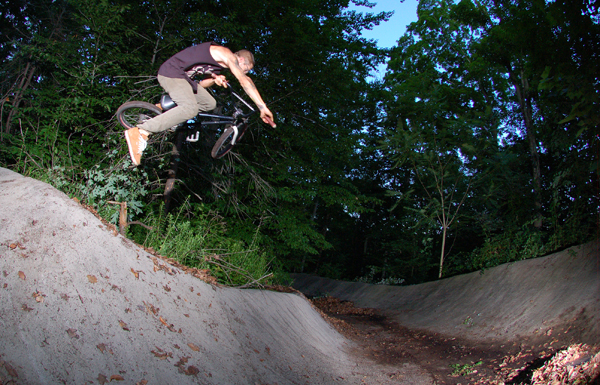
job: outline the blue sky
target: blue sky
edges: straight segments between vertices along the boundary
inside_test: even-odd
[[[378,44],[381,48],[390,48],[397,45],[397,41],[406,32],[406,26],[412,22],[417,21],[417,10],[418,0],[378,0],[373,8],[368,8],[363,6],[359,7],[353,5],[348,8],[354,10],[364,13],[377,13],[385,11],[394,11],[392,17],[386,22],[384,22],[370,30],[363,31],[363,37],[376,40]],[[384,76],[387,65],[382,63],[372,75],[373,79],[381,78]],[[375,3],[375,0],[370,1]]]
[[[369,39],[374,39],[378,41],[378,45],[383,48],[390,48],[396,45],[397,41],[405,32],[407,25],[417,20],[417,8],[418,0],[405,0],[402,2],[399,0],[369,0],[377,5],[372,8],[351,6],[349,9],[365,13],[378,13],[384,11],[394,11],[394,14],[389,21],[383,23],[369,31],[364,31],[363,36]]]

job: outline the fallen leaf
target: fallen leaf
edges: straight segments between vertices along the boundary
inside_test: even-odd
[[[143,302],[146,307],[147,311],[153,313],[151,314],[157,315],[160,309],[161,308],[156,308],[154,305],[147,303],[144,301]]]
[[[106,376],[102,375],[104,374],[99,374],[97,379],[100,384],[102,385],[107,383],[108,382]]]
[[[165,319],[163,317],[159,317],[160,322],[164,325],[168,327],[169,326]]]
[[[16,371],[9,363],[4,361],[3,363],[6,370],[11,377],[18,377],[18,373]]]
[[[77,331],[76,329],[69,328],[71,329],[67,329],[67,334],[68,332],[69,337],[77,339],[79,338],[79,334],[78,336]]]
[[[118,375],[113,375],[110,377],[110,381],[114,381],[112,380],[119,381],[124,381],[124,378],[122,376]]]
[[[164,360],[170,357],[172,358],[172,353],[168,352],[165,352],[161,349],[157,347],[158,352],[153,350],[150,352],[154,354],[154,356],[162,360]]]
[[[131,267],[131,271],[134,275],[136,279],[139,279],[139,272],[136,271],[132,268]]]
[[[119,320],[119,324],[122,328],[123,330],[128,331],[129,331],[128,325],[123,321],[121,320]]]
[[[25,280],[26,280],[26,276],[24,272],[23,271],[19,271],[18,274],[20,279]]]
[[[103,354],[106,349],[106,347],[104,343],[100,343],[102,344],[98,344],[97,347]]]
[[[39,303],[43,303],[45,295],[38,290],[32,294],[32,297]]]
[[[22,310],[26,311],[28,312],[33,310],[33,308],[30,308],[25,304],[22,305]]]
[[[173,366],[181,368],[182,370],[182,366],[184,366],[188,361],[190,357],[180,357],[180,360]]]
[[[97,283],[97,278],[93,275],[87,275],[87,277],[90,283]]]
[[[199,347],[192,343],[188,343],[188,346],[194,351],[198,352],[200,349]]]
[[[144,379],[136,383],[136,385],[147,385],[148,383],[148,381]]]
[[[199,369],[194,366],[190,365],[185,372],[186,375],[195,375],[199,373]]]

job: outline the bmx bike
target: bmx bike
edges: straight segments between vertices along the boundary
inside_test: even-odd
[[[248,119],[256,110],[228,85],[230,102],[226,103],[231,110],[230,114],[214,114],[201,112],[194,118],[172,127],[171,131],[187,133],[185,140],[189,142],[197,142],[200,137],[200,129],[217,128],[217,131],[223,130],[211,150],[211,156],[216,159],[223,157],[240,141],[248,127]],[[154,104],[142,101],[130,101],[121,105],[116,112],[117,119],[124,128],[129,129],[140,124],[177,106],[167,94],[161,96],[159,104]]]

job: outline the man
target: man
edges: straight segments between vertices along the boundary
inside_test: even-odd
[[[135,166],[140,164],[142,154],[146,146],[149,135],[160,132],[195,117],[199,111],[210,111],[216,107],[216,101],[205,88],[209,87],[215,84],[227,88],[227,79],[219,73],[226,68],[236,77],[246,93],[252,99],[259,109],[261,119],[266,123],[274,127],[273,114],[267,107],[251,79],[246,75],[254,66],[253,54],[245,49],[234,53],[225,47],[219,46],[211,42],[207,42],[187,48],[176,54],[161,65],[157,77],[159,83],[177,105],[176,107],[124,132],[130,155]],[[204,79],[199,82],[192,80],[197,75],[204,75]]]

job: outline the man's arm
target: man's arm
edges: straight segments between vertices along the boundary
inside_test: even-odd
[[[222,87],[227,88],[227,81],[224,75],[220,75],[212,74],[210,75],[213,77],[204,79],[198,83],[198,84],[204,88],[208,88],[214,85],[215,84]]]
[[[246,93],[256,104],[260,112],[260,118],[266,123],[275,126],[273,115],[266,105],[252,80],[247,76],[239,65],[238,60],[236,55],[232,53],[229,49],[221,46],[211,46],[211,54],[216,61],[226,66],[238,80],[240,84]]]

